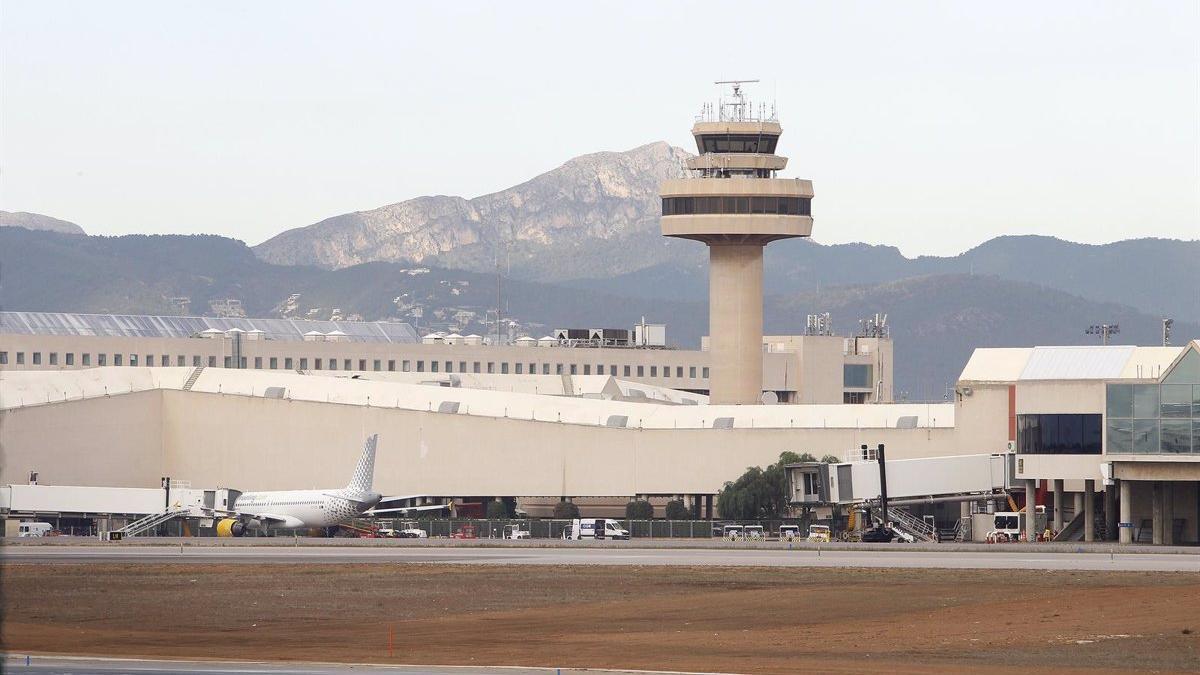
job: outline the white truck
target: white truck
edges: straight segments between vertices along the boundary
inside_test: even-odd
[[[609,539],[620,540],[630,540],[630,534],[623,526],[620,520],[601,518],[586,518],[584,519],[574,519],[564,530],[562,536],[563,540],[582,540],[586,539],[599,540]]]
[[[532,535],[530,531],[526,529],[522,529],[522,526],[517,524],[511,524],[505,526],[503,534],[503,539],[511,539],[515,540],[520,539],[530,539]]]
[[[20,522],[18,530],[18,537],[25,538],[39,538],[49,536],[53,529],[51,523],[41,522]]]

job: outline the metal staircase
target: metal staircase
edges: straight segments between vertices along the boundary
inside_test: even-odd
[[[197,366],[193,371],[182,387],[182,391],[190,391],[202,373],[205,368],[204,366]]]
[[[911,536],[915,541],[932,542],[937,542],[937,532],[935,528],[921,519],[915,517],[906,510],[901,508],[889,508],[888,515],[893,528],[898,534]],[[879,519],[876,514],[875,519]]]
[[[182,509],[177,509],[155,514],[148,515],[132,522],[123,527],[115,532],[121,532],[124,537],[133,537],[150,530],[176,517],[187,514],[191,511],[186,508]]]

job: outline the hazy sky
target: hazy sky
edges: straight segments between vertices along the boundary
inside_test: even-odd
[[[688,130],[701,102],[716,97],[713,79],[760,78],[755,98],[776,99],[785,132],[779,152],[791,158],[786,175],[811,178],[816,186],[814,239],[824,242],[860,241],[897,245],[907,254],[952,254],[1003,233],[1044,233],[1089,243],[1144,236],[1200,238],[1200,2],[1029,2],[617,3],[213,2],[68,2],[2,0],[0,15],[0,209],[39,212],[77,222],[94,234],[214,232],[256,243],[288,228],[425,194],[477,196],[518,183],[580,154],[665,140],[694,150]]]

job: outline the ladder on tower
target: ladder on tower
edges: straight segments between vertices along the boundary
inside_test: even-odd
[[[199,366],[194,368],[188,379],[186,381],[183,386],[183,391],[190,391],[202,373],[205,367],[203,366]]]
[[[150,530],[176,517],[188,514],[190,510],[186,508],[181,509],[173,509],[161,513],[151,514],[127,524],[126,526],[116,531],[121,533],[123,537],[133,537]]]

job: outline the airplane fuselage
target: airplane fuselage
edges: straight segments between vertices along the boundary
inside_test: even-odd
[[[248,516],[264,516],[257,524],[259,529],[287,529],[329,527],[348,521],[366,509],[359,502],[337,495],[343,490],[336,488],[327,490],[268,491],[243,493],[235,502],[232,510]]]

